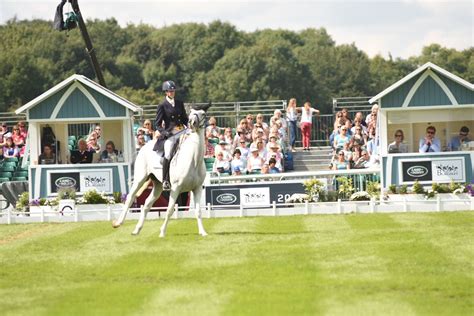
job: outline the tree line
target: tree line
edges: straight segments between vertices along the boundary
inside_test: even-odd
[[[324,112],[330,112],[333,97],[354,96],[371,96],[381,91],[427,61],[431,61],[470,82],[474,81],[474,47],[460,51],[433,44],[424,47],[419,55],[407,59],[377,56],[371,58],[354,44],[337,45],[325,28],[309,28],[302,31],[274,30],[267,29],[250,32],[239,31],[232,24],[216,21],[207,24],[191,23],[178,24],[159,28],[144,24],[130,24],[122,28],[115,19],[87,20],[87,26],[108,88],[137,104],[157,104],[162,97],[161,85],[164,80],[174,80],[180,88],[179,96],[188,102],[287,99],[296,96],[301,106],[303,101],[309,100]],[[52,21],[11,19],[0,27],[0,111],[10,111],[24,104],[74,73],[80,74],[95,79],[80,31],[59,32],[52,30]]]

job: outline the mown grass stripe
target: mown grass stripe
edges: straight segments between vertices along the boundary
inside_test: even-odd
[[[419,233],[419,229],[401,224],[393,219],[398,215],[386,215],[378,214],[374,216],[347,216],[346,219],[357,234],[357,240],[361,243],[374,245],[374,253],[385,261],[388,273],[382,283],[378,285],[378,291],[395,297],[397,302],[409,303],[411,307],[417,314],[446,315],[462,315],[472,313],[472,288],[472,284],[464,273],[460,272],[460,267],[432,245],[431,241]],[[428,238],[437,238],[433,235]]]
[[[330,215],[328,216],[312,216],[305,219],[308,229],[315,232],[314,237],[312,255],[314,262],[318,265],[320,273],[320,287],[318,291],[321,308],[326,315],[368,315],[380,313],[387,315],[409,315],[414,314],[409,305],[394,301],[393,297],[381,297],[378,292],[378,283],[382,282],[386,273],[383,260],[375,255],[372,248],[354,244],[354,240],[357,234],[347,222],[344,216]],[[398,304],[394,308],[394,303]]]
[[[310,232],[306,231],[303,222],[303,217],[289,217],[282,220],[278,218],[258,218],[258,225],[255,233],[257,237],[250,241],[250,249],[248,255],[248,261],[237,270],[233,271],[233,280],[237,280],[238,284],[242,289],[234,294],[227,306],[224,314],[245,314],[270,315],[313,314],[317,312],[318,304],[316,289],[317,271],[314,266],[308,259],[309,248],[308,239]]]
[[[194,315],[198,312],[208,315],[217,315],[222,314],[232,295],[240,291],[240,287],[235,287],[234,271],[246,263],[248,250],[252,237],[251,232],[255,230],[257,218],[243,218],[231,220],[219,219],[205,220],[204,224],[210,236],[186,243],[192,249],[182,264],[185,273],[190,278],[184,283],[171,283],[157,289],[150,295],[141,307],[137,310],[136,315]]]

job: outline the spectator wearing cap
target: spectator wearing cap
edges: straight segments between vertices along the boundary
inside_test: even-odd
[[[467,126],[463,126],[460,130],[458,135],[453,137],[452,137],[448,144],[448,151],[457,151],[462,150],[462,144],[470,142],[469,135],[469,129]]]
[[[248,159],[247,164],[247,171],[251,173],[254,172],[258,172],[261,170],[264,163],[264,159],[260,156],[259,155],[259,151],[257,147],[251,147],[251,153]]]
[[[235,168],[239,168],[240,170],[244,170],[246,166],[246,160],[242,158],[240,150],[238,148],[234,150],[233,154],[233,158],[231,162],[231,168],[234,172]]]
[[[222,173],[230,173],[230,164],[229,160],[225,159],[223,155],[223,152],[219,152],[217,155],[213,165],[213,172]]]
[[[216,158],[219,153],[223,153],[223,156],[225,160],[229,161],[233,158],[227,148],[228,143],[224,140],[220,140],[219,144],[215,148],[215,152]]]

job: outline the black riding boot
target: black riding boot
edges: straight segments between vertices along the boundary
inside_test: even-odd
[[[170,163],[168,159],[164,158],[163,159],[163,164],[162,162],[163,170],[162,168],[163,176],[163,191],[170,191],[171,189],[171,187],[169,175],[169,169]]]

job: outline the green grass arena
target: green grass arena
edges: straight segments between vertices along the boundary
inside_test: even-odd
[[[334,215],[205,219],[204,224],[209,236],[199,238],[195,220],[171,220],[165,240],[158,237],[161,221],[147,221],[139,237],[130,236],[136,221],[128,221],[116,231],[107,222],[0,225],[0,310],[2,315],[474,315],[474,212],[455,212],[450,213],[418,213]]]

